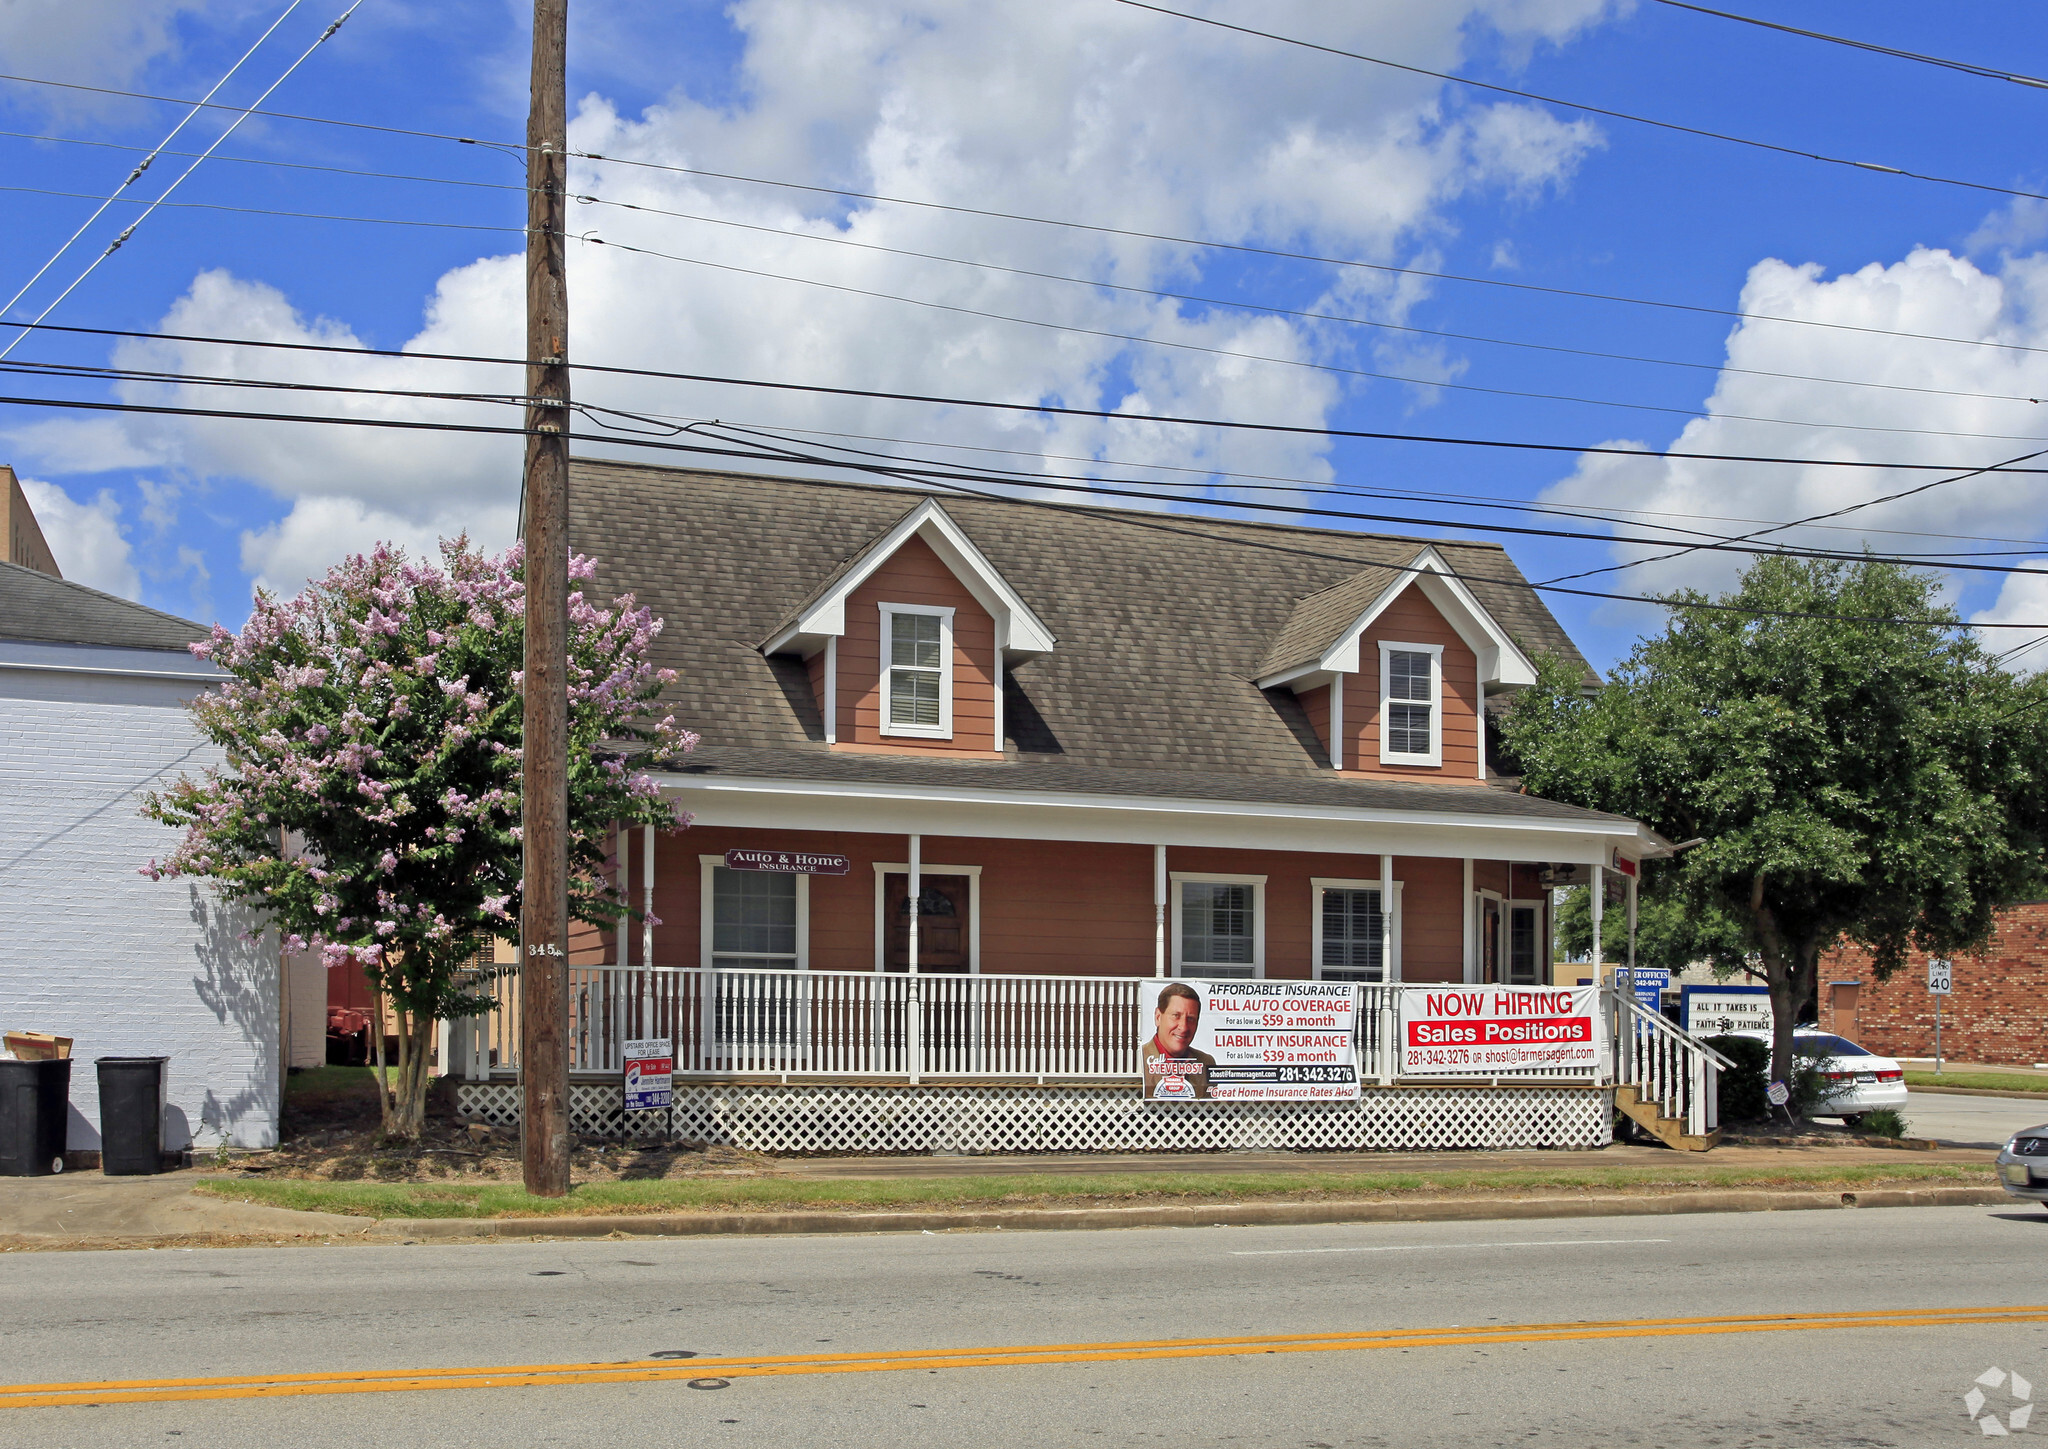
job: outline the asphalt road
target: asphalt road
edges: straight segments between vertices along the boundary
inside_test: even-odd
[[[1989,1368],[2048,1387],[2048,1306],[2027,1320],[1950,1322],[1961,1310],[2048,1303],[2048,1211],[2014,1209],[1904,1209],[1495,1223],[749,1240],[622,1240],[484,1245],[20,1254],[0,1260],[0,1378],[11,1384],[81,1383],[98,1407],[0,1407],[0,1445],[53,1448],[193,1444],[235,1449],[409,1446],[1038,1446],[1069,1443],[1290,1446],[1917,1446],[1982,1441],[1962,1397]],[[659,1354],[813,1359],[745,1368],[679,1358],[598,1372],[621,1381],[437,1388],[433,1371],[530,1365],[645,1363]],[[312,1374],[317,1394],[137,1381]],[[2020,1406],[2004,1376],[1987,1403],[2003,1414]],[[393,1369],[417,1375],[399,1388],[362,1375]],[[1123,1346],[1180,1341],[1168,1358]],[[1817,1315],[1867,1315],[1853,1327]],[[1783,1327],[1727,1321],[1765,1315]]]
[[[2015,1131],[2048,1122],[2048,1098],[2034,1100],[1909,1091],[1905,1115],[1909,1134],[1948,1142],[2002,1145]]]

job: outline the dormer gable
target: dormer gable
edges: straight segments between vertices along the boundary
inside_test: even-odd
[[[1375,565],[1300,600],[1270,645],[1257,680],[1261,688],[1287,688],[1298,697],[1333,770],[1472,782],[1485,780],[1484,702],[1487,692],[1533,684],[1536,670],[1525,652],[1477,600],[1433,547],[1423,547],[1405,564]]]
[[[841,748],[999,756],[1004,746],[1003,677],[1009,663],[1051,652],[1055,642],[1050,630],[935,499],[926,499],[840,565],[760,647],[765,654],[796,654],[806,659],[827,745]]]
[[[1006,661],[1052,652],[1056,642],[1051,631],[936,500],[927,498],[909,511],[895,525],[851,557],[760,646],[763,654],[792,652],[808,657],[832,638],[847,633],[847,600],[913,537],[923,541],[988,613],[996,626],[996,644]]]

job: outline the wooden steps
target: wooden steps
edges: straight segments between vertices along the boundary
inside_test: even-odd
[[[1637,1088],[1629,1085],[1616,1085],[1615,1090],[1615,1106],[1631,1120],[1675,1151],[1704,1152],[1718,1144],[1721,1133],[1717,1130],[1704,1136],[1685,1133],[1683,1118],[1663,1116],[1657,1103],[1642,1098]]]

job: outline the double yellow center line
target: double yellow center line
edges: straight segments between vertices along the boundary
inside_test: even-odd
[[[1447,1347],[1774,1332],[2048,1322],[2048,1305],[1875,1311],[1378,1330],[1281,1336],[1155,1340],[790,1356],[765,1356],[451,1368],[344,1370],[316,1373],[36,1384],[0,1386],[0,1408],[31,1408],[457,1389],[525,1388],[601,1384],[1117,1362],[1283,1353],[1321,1353],[1391,1348]]]

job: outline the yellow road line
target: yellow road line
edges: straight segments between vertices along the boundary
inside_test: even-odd
[[[2048,1305],[1870,1311],[1357,1331],[1302,1335],[1108,1342],[881,1352],[427,1369],[383,1369],[247,1376],[32,1384],[0,1386],[0,1408],[34,1408],[132,1403],[660,1381],[1115,1362],[1242,1355],[1696,1336],[1787,1331],[2048,1322]]]

